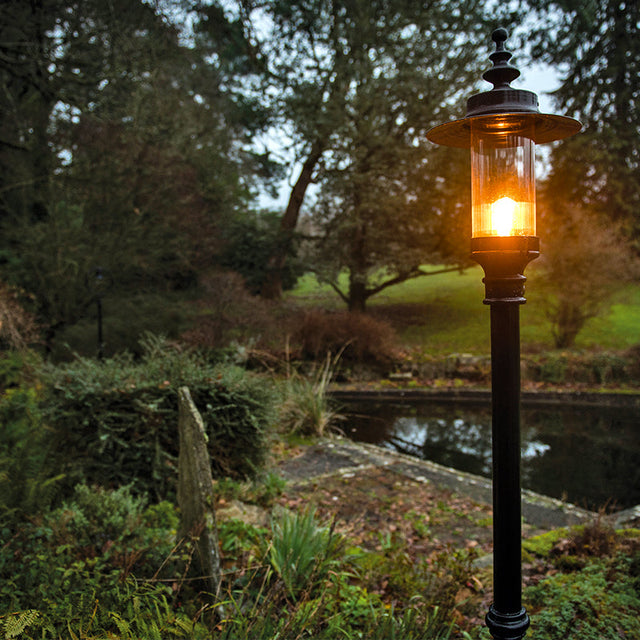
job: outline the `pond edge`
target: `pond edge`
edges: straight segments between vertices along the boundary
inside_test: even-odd
[[[328,391],[328,395],[336,399],[342,399],[346,401],[389,400],[399,401],[410,400],[466,402],[482,404],[491,402],[491,391],[483,389],[470,389],[466,388],[456,389],[409,388],[380,389],[349,389],[332,386]],[[532,405],[564,405],[594,407],[612,407],[640,409],[640,393],[633,392],[627,393],[604,391],[521,391],[521,401],[523,406]]]

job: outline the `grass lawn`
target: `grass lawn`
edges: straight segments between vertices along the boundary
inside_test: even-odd
[[[490,350],[489,333],[489,307],[481,303],[484,297],[483,272],[478,265],[461,272],[445,273],[414,279],[387,289],[369,300],[368,310],[373,315],[390,321],[406,346],[434,355],[453,353],[487,354]],[[640,343],[640,285],[632,284],[616,293],[612,305],[603,315],[588,322],[576,341],[576,349],[623,350]],[[536,295],[535,281],[531,281],[526,293],[528,302],[521,307],[521,339],[523,352],[553,350],[553,342],[550,323],[546,319],[540,295]],[[319,284],[312,274],[308,274],[299,280],[297,287],[287,295],[289,299],[305,306],[314,306],[329,309],[344,309],[345,305],[329,286]]]

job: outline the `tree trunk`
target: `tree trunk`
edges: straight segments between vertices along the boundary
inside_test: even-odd
[[[221,580],[221,572],[217,529],[215,517],[213,486],[210,462],[203,422],[187,387],[180,387],[179,392],[179,465],[178,504],[181,515],[181,519],[179,536],[195,540],[197,552],[197,567],[207,584],[207,589],[216,598],[219,591]]]
[[[322,154],[325,145],[317,139],[313,144],[309,155],[304,163],[299,176],[293,188],[280,225],[281,240],[275,248],[267,263],[265,279],[262,285],[260,294],[263,298],[277,300],[282,297],[282,290],[283,272],[291,245],[292,238],[299,218],[300,211],[306,191],[312,180],[313,172]]]
[[[348,309],[350,312],[365,313],[366,311],[367,292],[366,285],[366,281],[357,279],[351,274],[350,279],[348,301]]]
[[[367,278],[366,241],[367,229],[364,221],[361,216],[354,227],[352,236],[350,240],[351,250],[351,263],[349,271],[349,281],[348,308],[350,312],[357,312],[364,313],[366,309],[366,303],[369,293],[367,289],[368,276]],[[356,197],[356,211],[360,210],[359,197]]]

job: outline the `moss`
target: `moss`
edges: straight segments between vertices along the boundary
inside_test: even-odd
[[[567,528],[559,528],[530,538],[522,542],[523,551],[538,557],[545,557],[549,556],[554,546],[561,540],[567,537],[569,532]]]

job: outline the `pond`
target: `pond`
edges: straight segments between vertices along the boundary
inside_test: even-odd
[[[521,414],[522,487],[541,494],[554,497],[592,510],[605,506],[612,509],[623,509],[640,504],[640,409],[631,407],[558,406],[523,403]],[[491,412],[489,400],[482,402],[432,400],[340,401],[341,411],[347,418],[341,427],[347,436],[357,441],[373,443],[480,476],[491,477]]]

